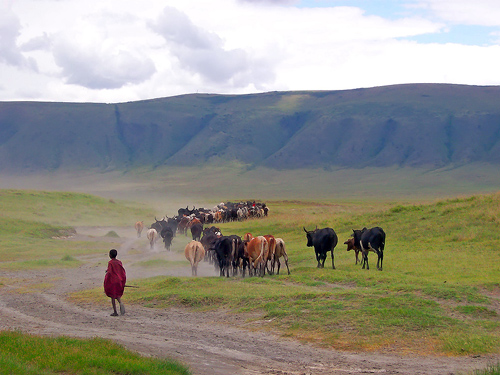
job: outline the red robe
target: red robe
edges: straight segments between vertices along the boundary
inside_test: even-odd
[[[108,266],[104,280],[104,290],[106,295],[111,298],[120,298],[123,294],[126,281],[126,273],[121,261],[116,259],[112,259],[108,262]]]

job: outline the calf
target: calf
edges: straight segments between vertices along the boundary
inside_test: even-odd
[[[149,240],[150,244],[150,249],[153,249],[155,243],[156,243],[158,235],[158,232],[153,228],[149,228],[147,232],[147,239]]]
[[[331,228],[316,229],[312,231],[308,231],[304,228],[303,228],[306,233],[308,247],[314,247],[317,261],[318,262],[317,267],[320,268],[324,268],[324,264],[327,256],[327,252],[330,251],[332,260],[332,268],[335,269],[334,262],[334,249],[338,242],[338,238],[334,230]]]
[[[377,265],[377,270],[382,270],[383,256],[385,245],[385,241],[386,235],[383,229],[379,227],[375,227],[368,230],[366,227],[361,230],[353,230],[354,245],[360,249],[361,249],[363,258],[363,268],[369,269],[368,260],[368,252],[371,251],[375,252],[378,256]]]
[[[288,258],[285,247],[285,242],[280,238],[276,238],[276,246],[273,259],[273,263],[272,268],[274,272],[275,263],[277,262],[278,265],[277,270],[277,275],[279,275],[280,266],[280,262],[279,258],[282,257],[284,258],[288,273],[290,276],[290,272],[288,264]]]
[[[359,260],[358,256],[361,249],[355,246],[355,242],[354,238],[351,237],[343,243],[347,245],[347,251],[354,250],[355,252],[355,256],[356,260],[355,264],[358,264]]]
[[[141,236],[141,234],[144,228],[144,222],[142,221],[137,221],[135,224],[135,228],[137,232],[137,237],[140,238]]]
[[[200,261],[204,258],[205,254],[205,250],[203,246],[200,242],[196,241],[191,241],[186,245],[185,250],[185,255],[186,259],[190,262],[192,271],[192,276],[197,276],[197,268]]]

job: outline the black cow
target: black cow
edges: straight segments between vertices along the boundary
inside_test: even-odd
[[[324,268],[324,264],[327,256],[327,252],[331,251],[332,264],[332,268],[335,269],[334,262],[334,249],[338,242],[338,238],[334,230],[331,228],[316,229],[312,231],[308,231],[304,228],[303,228],[306,233],[307,239],[307,246],[310,247],[314,246],[316,258],[318,262],[317,268]]]
[[[169,250],[170,250],[170,248],[174,234],[171,228],[172,227],[166,226],[161,230],[160,234],[163,239],[164,244],[166,249]]]
[[[155,223],[151,224],[150,228],[156,229],[157,233],[161,233],[162,229],[167,225],[167,221],[163,217],[162,220],[157,220],[155,216]]]
[[[177,218],[167,218],[167,226],[170,227],[173,233],[174,238],[175,236],[177,231],[178,223],[176,219]]]
[[[178,209],[178,216],[180,217],[184,216],[188,216],[192,215],[195,211],[195,207],[194,205],[192,210],[189,210],[188,205],[185,209],[183,208]]]
[[[220,276],[224,276],[229,277],[229,272],[231,264],[233,260],[233,256],[235,249],[235,241],[229,236],[222,236],[216,240],[213,246],[216,256],[218,263],[218,267],[220,271]]]
[[[206,232],[202,237],[200,241],[204,247],[205,249],[205,258],[204,260],[209,262],[209,264],[214,264],[216,260],[215,250],[214,245],[217,240],[221,235],[218,235],[210,232]]]
[[[192,238],[192,239],[196,241],[200,241],[203,230],[203,224],[199,223],[195,223],[197,224],[192,225],[190,229],[191,230]]]
[[[368,230],[366,227],[361,230],[353,230],[354,245],[360,249],[361,249],[363,258],[363,264],[362,268],[364,269],[366,263],[366,269],[369,270],[368,259],[368,252],[372,251],[378,254],[377,267],[378,270],[382,270],[383,256],[383,251],[384,251],[386,235],[383,229],[379,227],[375,227]]]
[[[234,243],[232,264],[233,266],[233,275],[237,275],[239,269],[241,270],[243,278],[245,276],[245,269],[249,266],[249,262],[248,257],[245,256],[244,244],[240,236],[234,235],[230,235]]]

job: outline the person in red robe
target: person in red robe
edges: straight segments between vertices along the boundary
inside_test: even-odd
[[[117,300],[120,306],[120,311],[121,315],[125,315],[125,308],[121,300],[124,290],[126,282],[126,273],[121,261],[116,259],[117,255],[117,249],[112,249],[109,253],[110,261],[109,261],[104,280],[104,290],[106,295],[111,298],[112,306],[114,311],[110,316],[118,316],[115,299]]]

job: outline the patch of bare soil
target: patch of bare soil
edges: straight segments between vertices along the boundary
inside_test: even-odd
[[[111,303],[106,308],[99,304],[76,305],[67,298],[70,292],[102,286],[107,260],[107,253],[97,257],[85,255],[79,258],[84,264],[78,269],[53,269],[41,271],[3,273],[4,286],[0,286],[0,330],[17,330],[31,334],[56,336],[63,335],[82,338],[100,337],[113,340],[132,350],[147,356],[174,358],[189,366],[194,375],[254,375],[258,374],[289,375],[313,375],[373,373],[392,374],[462,374],[497,362],[497,358],[482,356],[453,358],[449,357],[420,357],[408,355],[391,355],[376,353],[357,353],[323,349],[280,337],[271,333],[251,330],[244,324],[238,324],[233,314],[229,315],[222,311],[200,313],[177,308],[161,309],[147,308],[127,304],[125,295],[126,314],[118,317],[111,317]],[[183,254],[165,251],[159,242],[152,250],[144,237],[137,239],[132,229],[118,228],[78,228],[76,239],[91,240],[97,238],[101,241],[103,235],[113,229],[121,237],[109,240],[121,242],[117,256],[124,263],[129,281],[158,274],[181,276],[191,276],[191,269]],[[175,268],[144,268],[139,262],[158,258],[185,261],[185,266]],[[216,275],[212,265],[202,264],[198,273],[199,277]],[[189,241],[182,236],[178,236],[174,241]]]

